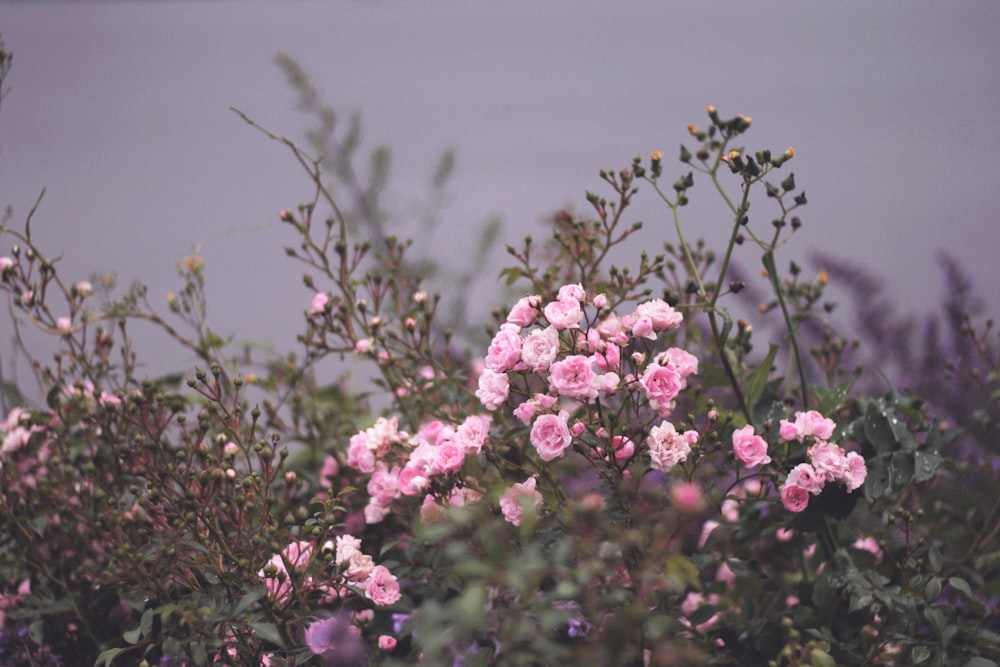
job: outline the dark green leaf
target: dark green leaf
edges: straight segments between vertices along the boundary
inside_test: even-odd
[[[973,657],[963,663],[962,667],[1000,667],[997,662],[986,658],[978,657]]]
[[[755,406],[758,399],[762,394],[766,385],[767,380],[770,375],[774,360],[779,348],[777,344],[770,344],[768,353],[746,383],[746,396],[747,404],[751,406]]]
[[[910,482],[914,475],[914,456],[912,452],[902,451],[897,451],[892,454],[889,466],[891,484],[893,488],[900,488]]]
[[[927,660],[931,655],[930,649],[925,646],[919,645],[912,648],[911,656],[912,664],[919,664]]]
[[[97,658],[95,663],[95,667],[109,666],[113,664],[113,660],[118,656],[126,651],[128,649],[120,648],[113,648],[102,652]]]
[[[913,479],[919,483],[924,482],[932,478],[936,473],[937,469],[944,459],[939,454],[920,450],[914,453],[915,463],[915,471]]]
[[[935,573],[940,572],[943,564],[943,557],[936,545],[932,545],[928,551],[927,557],[930,570]]]
[[[949,585],[963,594],[967,599],[975,599],[969,585],[963,578],[957,577],[952,577],[948,579]]]
[[[925,598],[929,604],[936,601],[940,594],[942,587],[941,580],[935,577],[928,580],[928,581],[925,587]]]
[[[890,479],[888,462],[890,457],[886,455],[884,456],[878,456],[868,462],[867,466],[868,470],[864,485],[864,493],[867,500],[873,501],[883,496],[890,487]]]
[[[898,449],[898,443],[893,432],[889,419],[884,408],[879,403],[873,402],[868,405],[864,418],[864,434],[866,439],[878,453],[886,453]]]
[[[258,637],[266,641],[283,647],[284,643],[280,634],[277,628],[274,624],[266,622],[254,622],[250,624]]]

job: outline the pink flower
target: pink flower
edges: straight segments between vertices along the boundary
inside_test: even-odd
[[[801,512],[807,507],[809,498],[809,492],[795,484],[791,484],[787,483],[781,487],[780,492],[782,502],[785,508],[792,512]]]
[[[557,300],[569,300],[584,301],[586,297],[586,293],[581,284],[568,284],[560,287],[557,296]]]
[[[814,437],[820,440],[827,440],[832,436],[836,426],[833,420],[823,417],[818,411],[810,410],[811,411],[797,413],[796,418],[796,424],[802,437]]]
[[[337,476],[339,469],[339,465],[335,457],[329,455],[325,457],[319,476],[321,487],[329,489],[333,487],[332,479]],[[227,453],[228,451],[228,443],[227,445]]]
[[[685,386],[685,381],[675,367],[669,365],[664,367],[654,363],[647,366],[640,381],[651,404],[662,416],[666,416],[673,410],[675,398]]]
[[[840,480],[844,475],[847,469],[847,460],[844,450],[839,446],[830,442],[819,441],[809,447],[808,452],[808,457],[813,468],[825,483]]]
[[[400,472],[398,479],[398,487],[401,494],[407,496],[415,496],[421,493],[426,489],[430,482],[428,475],[429,474],[421,463],[415,463],[412,459]]]
[[[506,401],[509,393],[509,379],[506,374],[494,371],[486,368],[479,377],[478,384],[478,388],[475,394],[480,400],[484,407],[489,410],[495,410],[502,406]]]
[[[864,458],[855,452],[849,452],[846,456],[846,468],[842,480],[848,491],[853,491],[863,485],[867,475],[867,471]]]
[[[348,449],[348,465],[353,468],[362,472],[369,473],[373,472],[375,468],[375,452],[368,447],[366,434],[362,432],[351,437]]]
[[[789,473],[786,479],[786,485],[792,485],[797,486],[813,494],[819,494],[822,490],[824,483],[823,479],[809,463],[802,463],[795,466]]]
[[[388,652],[392,651],[397,645],[397,639],[389,635],[380,635],[378,638],[378,646],[380,650]]]
[[[490,343],[485,361],[486,368],[499,372],[506,371],[515,368],[521,359],[521,350],[523,342],[519,334],[519,326],[507,323],[503,324]]]
[[[579,300],[575,299],[561,299],[549,303],[544,308],[543,312],[550,325],[559,330],[578,328],[583,315]]]
[[[603,371],[616,371],[620,368],[621,362],[621,348],[616,344],[612,342],[608,342],[603,349],[596,351],[593,356],[595,364]]]
[[[455,439],[456,443],[463,447],[464,451],[468,454],[478,455],[488,440],[491,421],[491,417],[487,415],[469,415],[457,429]]]
[[[391,470],[387,469],[384,464],[379,464],[373,472],[367,484],[367,490],[370,496],[378,500],[379,504],[388,506],[392,500],[400,495],[398,484],[399,468],[394,468]]]
[[[615,436],[612,440],[612,448],[615,461],[621,463],[629,460],[633,455],[635,451],[635,445],[632,440],[624,436]]]
[[[632,332],[634,336],[652,339],[656,338],[655,332],[676,328],[682,323],[683,316],[664,301],[660,299],[655,299],[638,305],[632,316]]]
[[[691,449],[687,433],[683,434],[677,432],[675,427],[670,421],[665,421],[651,429],[648,440],[651,467],[664,472],[668,472],[679,463],[683,462],[690,453]]]
[[[435,460],[432,467],[433,473],[448,474],[460,470],[463,465],[465,457],[465,451],[460,445],[453,443],[447,443],[437,448]]]
[[[573,440],[568,427],[568,415],[567,411],[561,411],[558,415],[546,414],[539,416],[535,421],[530,433],[530,440],[542,460],[549,461],[562,456]]]
[[[56,327],[59,332],[64,334],[69,333],[72,327],[71,319],[68,317],[61,317],[57,319],[57,325]]]
[[[599,392],[598,379],[593,370],[590,358],[580,355],[572,355],[551,365],[549,369],[549,379],[550,389],[558,395],[585,400],[592,400],[596,398]]]
[[[732,437],[733,450],[737,458],[749,467],[753,467],[772,462],[767,452],[768,447],[766,442],[760,435],[755,435],[753,425],[748,425],[734,431]]]
[[[351,623],[343,616],[326,618],[315,621],[306,628],[305,635],[305,642],[310,651],[315,655],[321,656],[321,664],[333,664],[352,665],[366,663],[365,647],[361,638],[359,628]],[[270,664],[270,658],[266,654],[262,659],[262,664]]]
[[[520,351],[521,361],[528,369],[537,372],[547,370],[556,359],[559,351],[559,335],[555,327],[550,326],[543,329],[537,329],[530,332],[524,341]]]
[[[677,369],[682,378],[686,378],[693,374],[697,374],[698,370],[699,362],[698,358],[685,350],[675,347],[673,347],[656,356],[655,362],[661,365],[670,365]]]
[[[379,565],[374,567],[365,585],[365,595],[378,606],[387,606],[397,603],[401,598],[401,594],[397,579],[386,567]]]
[[[310,311],[313,314],[319,314],[324,312],[329,299],[328,295],[322,292],[317,292],[314,296],[311,302]]]
[[[603,309],[607,307],[609,302],[606,294],[602,293],[594,296],[592,302],[594,307],[599,309]]]
[[[516,483],[506,490],[500,498],[499,503],[505,520],[516,526],[520,526],[524,517],[525,510],[529,509],[533,512],[542,506],[543,499],[541,493],[536,490],[536,477],[530,477],[523,483]]]
[[[799,433],[798,427],[792,422],[783,419],[780,421],[779,434],[782,440],[788,441],[797,440]]]
[[[538,407],[535,402],[529,400],[522,403],[515,408],[513,412],[514,416],[523,423],[527,424],[531,422],[537,412]]]
[[[707,506],[702,489],[699,485],[688,482],[680,482],[672,485],[670,489],[670,496],[673,506],[680,512],[686,514],[696,514],[702,512]]]
[[[534,323],[538,316],[539,312],[538,307],[541,302],[541,298],[535,295],[523,296],[513,307],[506,318],[506,322],[522,327],[527,327]]]
[[[12,258],[4,256],[5,257],[0,257],[0,276],[4,275],[11,270],[14,265],[14,261]]]
[[[376,498],[372,496],[364,509],[365,524],[377,524],[384,520],[389,513],[391,508],[388,504],[383,504]]]

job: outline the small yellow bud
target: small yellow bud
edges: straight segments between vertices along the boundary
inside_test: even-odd
[[[168,293],[167,297],[167,303],[170,305],[174,305],[176,302],[176,298],[175,294],[171,293]]]
[[[828,283],[829,279],[829,274],[825,269],[821,269],[818,274],[818,281],[822,284]]]
[[[765,268],[761,270],[761,276],[765,278],[769,277],[769,273],[767,269]]]
[[[257,377],[255,373],[249,373],[244,376],[244,378],[245,382],[249,383],[253,383],[257,381]]]
[[[700,128],[696,125],[692,124],[687,126],[687,128],[688,132],[692,135],[696,135],[700,130]]]
[[[713,114],[716,112],[716,108],[712,105],[708,105],[706,109],[707,113],[709,114]]]
[[[651,159],[655,161],[658,161],[662,159],[662,152],[658,150],[654,150],[651,154]]]
[[[786,155],[788,159],[794,157],[795,153],[794,148],[792,147],[788,147],[785,152],[785,156]]]
[[[735,160],[735,159],[740,157],[740,155],[741,155],[739,151],[733,150],[728,155],[728,159],[731,160]]]

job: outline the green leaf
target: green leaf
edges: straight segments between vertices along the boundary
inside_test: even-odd
[[[914,453],[915,464],[914,481],[920,483],[928,480],[935,476],[937,469],[944,459],[938,454],[934,452],[918,451]]]
[[[110,666],[115,658],[125,652],[128,649],[122,648],[113,648],[104,651],[98,656],[94,667]]]
[[[874,458],[867,462],[867,466],[868,470],[864,485],[864,492],[865,498],[871,502],[882,497],[890,487],[889,460],[889,455],[882,455]]]
[[[517,267],[507,267],[500,272],[499,277],[506,277],[506,285],[510,286],[519,280],[524,274],[523,270]]]
[[[930,603],[936,601],[940,594],[942,587],[941,580],[935,577],[929,579],[925,587],[925,599]]]
[[[948,580],[949,585],[963,594],[967,598],[971,600],[975,599],[968,583],[963,578],[957,577],[950,577]]]
[[[980,573],[985,574],[994,570],[1000,568],[1000,550],[983,554],[976,558],[974,565],[975,569]]]
[[[914,456],[912,452],[902,451],[896,451],[892,455],[889,466],[891,484],[893,488],[901,488],[910,482],[914,475]]]
[[[940,551],[936,545],[931,545],[928,551],[927,557],[928,559],[928,564],[932,572],[936,573],[941,571],[943,563],[943,557]]]
[[[884,407],[880,407],[879,403],[873,402],[867,406],[863,422],[865,439],[881,454],[891,452],[899,447],[889,419]]]
[[[250,625],[260,639],[284,647],[284,643],[280,633],[277,628],[273,623],[263,622],[253,622]]]
[[[931,655],[931,651],[928,647],[921,645],[914,646],[911,652],[911,660],[913,665],[919,664],[927,660]]]
[[[836,662],[833,657],[823,650],[819,648],[815,648],[810,652],[811,664],[814,667],[837,667]]]
[[[773,344],[770,344],[768,353],[751,375],[746,384],[746,396],[747,404],[751,406],[755,406],[758,399],[762,394],[766,385],[767,380],[770,375],[774,360],[780,346]]]
[[[243,613],[261,598],[266,594],[266,589],[262,588],[251,592],[244,595],[234,609],[232,613],[233,616],[237,616]]]

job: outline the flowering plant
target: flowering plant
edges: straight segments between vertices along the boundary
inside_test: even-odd
[[[341,208],[318,158],[275,134],[311,176],[315,199],[279,216],[299,238],[285,253],[306,265],[302,353],[260,363],[232,358],[204,318],[205,264],[193,257],[177,266],[184,288],[167,305],[193,333],[188,335],[150,308],[141,287],[116,300],[90,280],[66,284],[29,230],[1,229],[14,243],[0,262],[0,283],[13,317],[55,338],[54,363],[35,365],[46,402],[38,407],[19,395],[1,425],[0,654],[6,664],[305,665],[670,664],[997,664],[997,506],[978,498],[949,498],[957,477],[993,482],[996,474],[946,450],[959,434],[934,419],[921,399],[894,392],[874,398],[855,393],[841,344],[821,308],[827,275],[806,282],[794,262],[783,280],[774,254],[802,224],[796,213],[807,200],[784,168],[795,152],[747,151],[734,145],[752,125],[743,115],[726,120],[710,106],[708,128],[688,127],[696,146],[679,150],[687,172],[665,189],[662,153],[600,175],[610,195],[587,194],[594,218],[558,213],[550,242],[507,247],[515,263],[501,274],[516,291],[483,340],[448,328],[407,244],[386,233],[368,197],[351,210]],[[192,377],[140,378],[129,324],[151,320],[203,361]],[[648,187],[671,214],[676,241],[626,267],[611,263],[643,227],[623,223],[632,198]],[[680,220],[697,175],[718,190],[732,235],[720,256],[686,239]],[[758,250],[771,299],[758,312],[739,317],[746,282],[735,277],[736,253]],[[374,397],[342,377],[323,381],[326,360],[371,370]],[[347,191],[367,192],[352,170],[336,170]],[[764,354],[755,353],[755,331],[778,330]],[[330,127],[325,154],[349,157]],[[770,208],[766,228],[758,226],[757,208]]]

